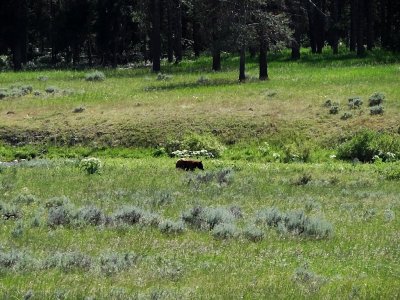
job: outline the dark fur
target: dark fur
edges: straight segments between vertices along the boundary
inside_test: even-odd
[[[202,161],[187,159],[179,159],[176,163],[176,168],[182,169],[188,171],[188,170],[192,171],[196,169],[197,168],[201,170],[205,170],[204,169],[202,162]]]

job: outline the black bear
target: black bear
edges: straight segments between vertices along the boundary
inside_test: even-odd
[[[195,160],[189,159],[179,159],[176,163],[176,168],[182,169],[188,171],[188,170],[192,171],[197,168],[201,170],[205,170],[204,169],[202,162],[202,161]]]

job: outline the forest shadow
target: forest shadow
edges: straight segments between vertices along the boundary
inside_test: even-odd
[[[159,91],[167,91],[183,89],[190,88],[192,89],[204,87],[213,87],[230,86],[260,82],[258,79],[249,78],[246,82],[243,83],[238,80],[228,79],[208,79],[203,81],[199,79],[197,82],[167,83],[163,85],[151,85],[144,87],[144,91],[148,92]]]

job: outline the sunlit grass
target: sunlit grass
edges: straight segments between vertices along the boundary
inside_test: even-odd
[[[157,80],[158,74],[152,74],[148,68],[130,69],[105,69],[106,80],[102,82],[85,82],[84,77],[91,71],[59,71],[47,70],[17,73],[2,73],[0,85],[4,87],[19,83],[32,85],[34,90],[41,90],[42,96],[29,95],[21,98],[3,99],[0,103],[0,114],[4,116],[0,121],[4,134],[14,131],[19,136],[28,131],[28,139],[35,140],[34,135],[58,135],[60,140],[68,140],[71,132],[78,137],[86,136],[84,144],[104,144],[106,140],[114,140],[114,146],[154,146],[165,142],[167,138],[180,138],[184,132],[215,132],[223,142],[237,142],[241,140],[253,140],[255,130],[258,138],[270,138],[273,131],[295,130],[323,145],[326,134],[333,140],[343,131],[356,130],[362,127],[396,131],[396,121],[399,117],[400,95],[397,85],[400,75],[400,66],[395,55],[389,56],[381,52],[376,52],[363,59],[358,59],[351,54],[344,53],[337,58],[327,53],[315,57],[304,52],[304,58],[298,62],[289,61],[286,54],[274,57],[270,63],[270,80],[262,83],[256,79],[258,73],[256,61],[250,60],[247,66],[249,80],[245,85],[237,82],[237,58],[226,57],[223,62],[223,71],[215,74],[209,70],[210,57],[203,57],[196,61],[186,61],[179,65],[165,65],[162,72],[169,75],[166,80]],[[385,118],[371,118],[366,108],[360,116],[344,122],[337,116],[330,116],[322,106],[327,99],[340,103],[344,113],[348,97],[359,96],[366,102],[371,94],[378,91],[386,93]],[[61,90],[72,90],[71,94],[46,95],[44,88],[54,86]],[[71,112],[77,107],[84,107],[85,111],[80,114]],[[47,81],[38,81],[39,75],[48,77]],[[308,126],[299,126],[298,121],[306,122]],[[206,78],[206,83],[201,83],[200,78]]]
[[[251,163],[208,160],[205,164],[206,172],[212,172],[228,166],[234,169],[232,180],[228,185],[220,185],[214,180],[196,184],[198,172],[192,173],[175,170],[174,160],[169,158],[141,158],[137,159],[103,159],[104,167],[100,174],[87,175],[72,162],[60,160],[29,166],[3,169],[1,176],[2,203],[13,205],[16,195],[33,194],[37,200],[30,205],[16,204],[22,212],[20,220],[1,220],[1,253],[18,250],[37,260],[38,265],[15,270],[1,267],[0,294],[12,297],[23,297],[30,289],[35,295],[50,298],[63,291],[70,297],[96,296],[100,298],[112,297],[113,290],[120,289],[131,295],[138,293],[147,297],[157,289],[166,293],[175,293],[176,297],[213,298],[234,298],[242,296],[263,299],[267,290],[271,297],[288,298],[297,297],[306,298],[347,297],[352,293],[358,293],[359,297],[375,297],[395,298],[399,295],[398,282],[400,259],[397,245],[399,226],[399,186],[396,181],[383,180],[382,173],[391,165],[355,165],[337,162],[318,164]],[[87,206],[95,206],[109,216],[126,205],[134,205],[158,214],[166,219],[179,220],[183,212],[196,205],[228,208],[233,205],[240,208],[243,216],[235,222],[239,230],[254,221],[254,213],[266,207],[277,207],[283,212],[302,210],[308,215],[324,218],[334,226],[334,236],[321,240],[288,234],[283,235],[273,227],[259,227],[266,235],[260,242],[252,242],[242,236],[226,240],[215,239],[211,232],[188,227],[183,233],[176,235],[163,234],[155,227],[137,225],[125,226],[61,226],[54,228],[47,226],[48,199],[62,196],[69,198],[71,205],[77,209]],[[43,271],[39,264],[56,252],[77,252],[93,258],[92,268],[86,272],[78,268],[73,271],[51,268]],[[134,266],[109,276],[96,270],[97,258],[110,252],[120,254],[132,252],[141,257]],[[293,281],[296,270],[305,265],[314,275],[325,279],[315,285],[308,281]],[[302,174],[311,174],[311,182],[302,186],[295,183]],[[12,233],[18,224],[22,224],[22,234],[17,236]],[[395,217],[389,221],[384,215],[390,209]],[[160,197],[169,197],[167,201],[154,207]],[[31,226],[34,216],[40,221],[38,226]]]

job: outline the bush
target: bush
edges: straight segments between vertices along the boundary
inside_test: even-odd
[[[99,159],[91,157],[87,158],[85,158],[80,161],[79,166],[82,170],[84,170],[87,174],[91,175],[92,174],[99,173],[102,167],[102,163]]]
[[[233,214],[227,209],[219,207],[220,208],[210,208],[212,207],[203,208],[199,206],[196,206],[191,209],[187,211],[182,214],[182,220],[185,222],[198,229],[207,229],[211,230],[217,225],[223,223],[232,223],[235,218]]]
[[[212,181],[214,177],[214,174],[215,173],[206,171],[207,172],[196,173],[194,176],[195,180],[200,183],[208,183]]]
[[[352,118],[353,114],[352,116],[352,113],[348,112],[346,112],[340,117],[342,121],[343,120],[347,120],[351,118]]]
[[[282,220],[284,216],[284,214],[277,208],[273,207],[271,208],[267,208],[263,209],[256,213],[255,220],[256,218],[256,223],[261,224],[263,224],[276,227]]]
[[[58,90],[58,88],[53,86],[50,86],[45,88],[45,92],[49,94],[53,94],[57,92]]]
[[[86,224],[97,226],[102,224],[103,222],[104,224],[105,217],[102,211],[99,209],[95,207],[85,207],[79,210],[77,215],[79,220],[83,222]]]
[[[9,97],[9,94],[7,90],[5,89],[0,89],[0,100],[4,99],[5,98]]]
[[[264,232],[254,225],[250,225],[243,230],[243,234],[245,238],[253,242],[257,242],[262,240],[264,237]]]
[[[185,231],[184,223],[181,221],[175,222],[170,220],[165,220],[160,223],[158,227],[161,232],[167,234],[179,234]]]
[[[330,115],[331,114],[334,114],[335,115],[339,113],[339,109],[340,110],[338,105],[332,105],[329,110]]]
[[[217,138],[211,135],[201,135],[193,133],[184,137],[181,147],[183,147],[183,149],[187,149],[193,151],[202,151],[206,150],[207,152],[212,154],[212,156],[216,158],[220,157],[225,148],[218,140]]]
[[[161,218],[159,214],[155,213],[147,212],[143,212],[143,213],[139,220],[140,225],[144,226],[157,227],[158,227],[161,222]]]
[[[70,224],[74,217],[74,216],[70,208],[63,205],[59,206],[56,206],[49,209],[47,221],[48,226],[52,227],[61,226],[65,226]]]
[[[384,109],[383,106],[379,105],[375,106],[372,106],[370,109],[370,114],[373,115],[382,115],[384,113]]]
[[[284,160],[285,163],[294,162],[308,162],[310,158],[310,146],[306,143],[296,144],[294,143],[289,145],[285,145],[284,150],[285,155]]]
[[[200,228],[202,227],[202,223],[203,223],[202,217],[204,210],[204,208],[200,206],[195,206],[190,209],[189,210],[182,213],[182,220],[195,228],[201,229]]]
[[[129,206],[131,207],[125,207],[120,210],[116,213],[114,214],[113,219],[118,223],[124,223],[129,225],[133,225],[138,223],[144,214],[144,211],[140,208],[133,206]]]
[[[16,225],[11,232],[11,236],[14,238],[18,238],[22,236],[24,231],[23,223],[20,220]]]
[[[383,100],[385,99],[385,94],[380,92],[376,92],[370,96],[369,99],[369,106],[371,107],[375,106],[379,106],[383,104]]]
[[[17,219],[21,218],[22,214],[20,210],[17,207],[13,206],[9,206],[3,203],[0,203],[0,215],[3,219],[7,220],[12,219]]]
[[[298,235],[304,233],[305,229],[305,225],[307,221],[307,217],[303,211],[294,211],[286,213],[283,219],[283,223],[285,226],[288,232]]]
[[[395,213],[394,211],[390,209],[386,209],[384,212],[384,218],[385,222],[392,222],[395,218]]]
[[[318,239],[327,238],[332,236],[333,234],[333,225],[329,222],[323,219],[317,218],[308,218],[305,224],[304,231],[304,235],[310,237],[312,237]]]
[[[231,223],[234,221],[234,217],[232,213],[228,210],[224,208],[218,207],[220,208],[207,208],[203,211],[202,218],[202,219],[211,230],[216,226],[222,223],[229,224],[227,223]]]
[[[67,197],[63,196],[59,197],[55,197],[51,198],[45,203],[45,207],[47,208],[51,208],[61,206],[65,206],[69,204],[70,202],[70,201]]]
[[[9,252],[4,252],[0,249],[0,271],[4,270],[5,269],[16,271],[21,270],[26,270],[26,269],[35,265],[35,260],[31,257],[25,253],[14,250],[12,250]]]
[[[42,268],[46,269],[53,268],[58,268],[65,272],[69,272],[78,269],[89,270],[93,263],[92,258],[79,252],[66,252],[62,253],[58,252],[47,258],[43,263]]]
[[[151,206],[154,207],[161,207],[173,203],[175,200],[171,192],[169,191],[158,191],[150,201]]]
[[[312,180],[312,176],[309,174],[303,174],[295,181],[295,185],[301,186],[306,185]]]
[[[219,239],[227,239],[236,237],[238,235],[238,231],[235,225],[230,223],[220,223],[213,228],[212,233],[213,237]]]
[[[225,168],[221,170],[215,172],[215,176],[216,180],[219,185],[226,185],[230,184],[233,180],[233,170],[230,168]]]
[[[131,253],[120,254],[114,253],[110,253],[102,254],[99,259],[100,271],[103,274],[109,276],[114,274],[128,269],[134,265],[137,261],[139,257],[135,253]]]
[[[388,180],[400,180],[400,165],[397,164],[390,168],[385,171],[385,178]]]
[[[81,106],[75,108],[71,111],[74,113],[81,113],[85,111],[85,107]]]
[[[317,292],[326,281],[326,279],[325,278],[321,276],[316,274],[310,270],[309,270],[307,266],[302,266],[304,267],[297,268],[294,273],[292,278],[294,279],[292,280],[306,290],[306,292],[311,293]]]
[[[305,215],[304,211],[293,211],[286,214],[284,218],[282,224],[290,234],[301,235],[308,237],[312,237],[317,239],[328,238],[332,236],[333,232],[333,228],[332,224],[323,219],[317,218],[311,218]]]
[[[398,137],[388,134],[383,133],[379,133],[368,130],[364,130],[354,135],[350,140],[349,140],[339,146],[338,151],[337,157],[341,159],[348,160],[352,160],[357,159],[362,162],[372,162],[376,154],[385,161],[388,159],[385,157],[384,153],[391,153],[395,155],[395,157],[399,157],[400,151],[400,140]]]
[[[91,73],[87,73],[85,76],[85,80],[88,81],[104,81],[106,78],[105,74],[103,72],[99,71],[95,71]]]
[[[20,194],[16,196],[13,201],[15,204],[24,205],[29,205],[37,201],[36,197],[30,194]]]
[[[348,105],[350,109],[356,109],[361,108],[362,104],[363,104],[363,100],[359,97],[352,97],[354,98],[349,98],[348,101]]]

